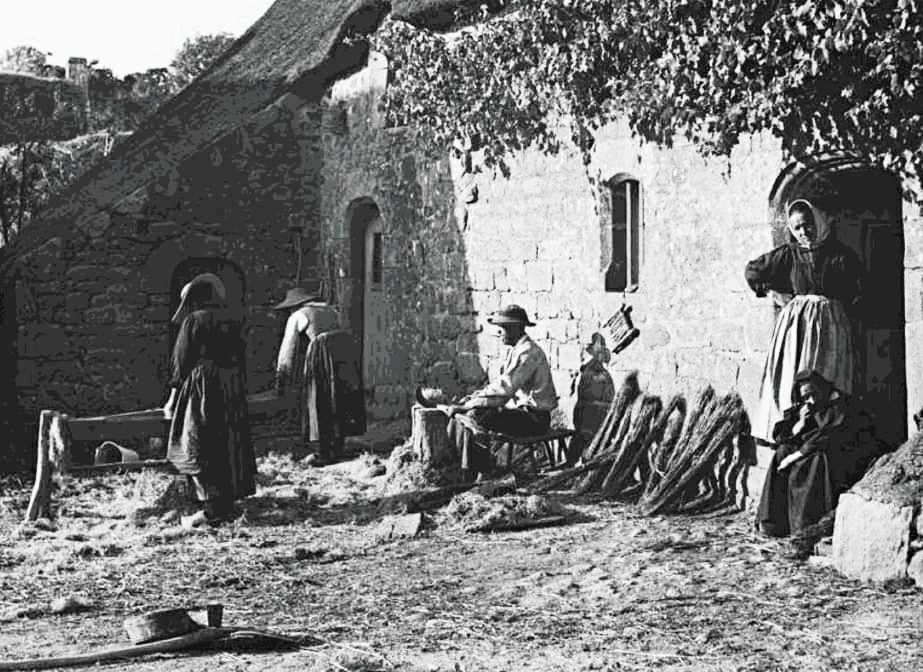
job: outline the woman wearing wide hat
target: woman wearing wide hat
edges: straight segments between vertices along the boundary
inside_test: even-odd
[[[361,378],[358,346],[350,333],[339,328],[338,315],[335,307],[325,302],[321,297],[297,286],[288,291],[284,300],[275,306],[275,310],[291,310],[277,359],[276,376],[276,391],[280,396],[289,395],[296,397],[301,417],[301,429],[306,448],[314,454],[313,463],[319,465],[330,462],[342,456],[345,437],[364,434],[366,427],[365,401]]]

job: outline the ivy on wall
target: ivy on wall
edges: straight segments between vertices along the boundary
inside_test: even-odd
[[[373,47],[388,56],[393,78],[382,103],[390,125],[406,125],[435,147],[472,146],[482,149],[484,165],[508,174],[508,157],[529,146],[553,156],[569,138],[590,163],[596,129],[618,118],[626,119],[636,137],[665,146],[685,137],[707,155],[729,155],[741,135],[768,132],[779,138],[786,153],[803,159],[824,152],[847,152],[900,175],[908,189],[919,192],[919,176],[923,175],[923,1],[912,0],[504,0],[499,11],[458,17],[463,29],[448,35],[394,20],[386,23],[373,39]]]

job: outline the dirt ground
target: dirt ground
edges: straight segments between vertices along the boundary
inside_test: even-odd
[[[121,622],[129,616],[162,608],[219,602],[225,605],[225,625],[243,625],[294,636],[314,635],[322,644],[289,652],[234,653],[219,651],[165,655],[108,664],[107,668],[153,672],[207,670],[394,670],[462,672],[493,671],[669,670],[673,671],[798,670],[923,670],[923,612],[920,591],[904,585],[867,586],[842,578],[822,562],[796,563],[781,556],[781,544],[756,536],[745,513],[708,517],[641,517],[633,505],[557,496],[569,515],[567,525],[524,531],[486,534],[466,532],[443,512],[427,513],[423,531],[414,538],[385,539],[382,518],[396,509],[387,497],[389,475],[373,475],[376,461],[369,455],[323,469],[304,467],[284,455],[261,458],[258,493],[242,504],[243,517],[218,529],[185,530],[168,514],[165,519],[131,512],[164,490],[171,477],[147,472],[64,481],[55,494],[57,505],[49,529],[19,528],[31,484],[7,479],[0,504],[0,582],[0,660],[78,653],[127,642]],[[89,607],[78,613],[52,614],[47,605],[61,596],[82,599]]]

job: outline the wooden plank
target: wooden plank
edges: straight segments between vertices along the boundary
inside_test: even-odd
[[[107,415],[101,418],[78,418],[69,420],[72,441],[96,441],[138,438],[153,436],[165,436],[169,430],[171,421],[163,416],[162,411],[159,417],[145,416],[113,418]]]
[[[86,465],[70,468],[67,474],[75,476],[90,476],[102,473],[107,473],[125,471],[135,471],[145,469],[154,469],[171,473],[176,473],[176,470],[172,463],[165,459],[151,459],[135,462],[120,462],[108,463],[97,465]]]

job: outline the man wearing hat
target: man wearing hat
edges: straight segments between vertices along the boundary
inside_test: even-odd
[[[275,306],[276,310],[293,309],[287,321],[277,360],[276,373],[276,391],[279,396],[291,394],[298,397],[303,438],[307,449],[315,454],[311,462],[319,466],[341,457],[345,437],[359,435],[366,431],[364,391],[362,387],[358,349],[350,332],[340,329],[336,309],[318,296],[296,286],[288,291],[284,300]]]
[[[490,472],[494,466],[494,457],[479,434],[486,430],[514,436],[532,436],[546,433],[550,427],[551,412],[557,405],[558,400],[546,354],[525,332],[525,327],[534,326],[521,306],[511,304],[494,313],[487,321],[502,328],[502,343],[509,348],[496,378],[483,388],[473,393],[452,410],[448,430],[449,436],[461,453],[461,466],[464,474],[469,477]]]

